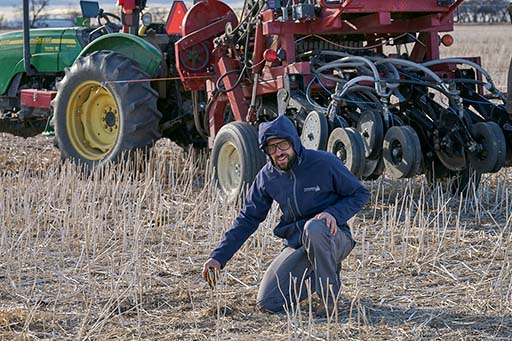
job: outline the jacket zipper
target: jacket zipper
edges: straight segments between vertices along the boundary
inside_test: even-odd
[[[296,222],[297,218],[295,212],[294,207],[292,203],[292,198],[291,200],[290,195],[287,199],[288,206],[292,215],[293,221]],[[291,176],[292,180],[294,179],[293,176]],[[291,172],[290,170],[291,174],[293,174],[292,170]],[[296,190],[294,189],[292,193]],[[291,185],[294,186],[294,183]],[[294,195],[293,193],[292,196]]]
[[[292,205],[290,198],[288,198],[288,204],[294,221],[298,220],[297,219]]]
[[[302,213],[301,213],[298,205],[296,191],[297,183],[295,173],[292,171],[294,170],[290,170],[292,176],[293,184],[293,200],[297,214],[299,217],[303,217]]]
[[[300,228],[294,211],[296,210],[298,216],[302,218],[302,215],[300,211],[298,206],[297,199],[296,191],[297,183],[295,174],[291,169],[290,171],[293,182],[293,189],[292,193],[293,198],[293,202],[295,205],[295,210],[293,205],[292,204],[291,199],[288,199],[290,208],[292,212],[294,219],[294,225],[296,229],[301,235],[301,240],[302,238],[302,232]]]

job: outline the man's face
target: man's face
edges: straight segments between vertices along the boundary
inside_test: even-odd
[[[266,152],[271,158],[274,165],[280,169],[285,171],[289,170],[292,166],[296,156],[295,152],[290,141],[283,139],[278,138],[274,138],[268,140],[264,148]]]

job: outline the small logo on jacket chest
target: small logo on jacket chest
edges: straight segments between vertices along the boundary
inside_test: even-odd
[[[316,192],[320,191],[320,187],[318,185],[314,187],[306,187],[304,188],[304,192]]]

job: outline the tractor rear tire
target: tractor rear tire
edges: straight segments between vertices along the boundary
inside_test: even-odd
[[[66,69],[64,78],[57,85],[58,93],[53,103],[54,109],[54,123],[57,141],[63,159],[71,159],[89,171],[108,163],[116,163],[130,159],[136,151],[146,152],[160,136],[159,125],[162,115],[157,108],[158,93],[152,89],[148,81],[141,81],[150,77],[134,61],[116,52],[108,51],[98,51],[77,60],[70,68]]]
[[[259,149],[258,142],[257,131],[255,127],[245,122],[232,122],[223,126],[216,135],[213,146],[211,156],[211,163],[213,179],[222,199],[231,202],[236,201],[253,181],[256,175],[265,162],[265,154]]]

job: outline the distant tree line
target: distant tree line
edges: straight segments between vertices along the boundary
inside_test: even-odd
[[[462,3],[458,9],[456,15],[456,21],[460,23],[483,23],[487,24],[498,23],[510,23],[512,20],[512,2],[508,0],[467,0]]]

